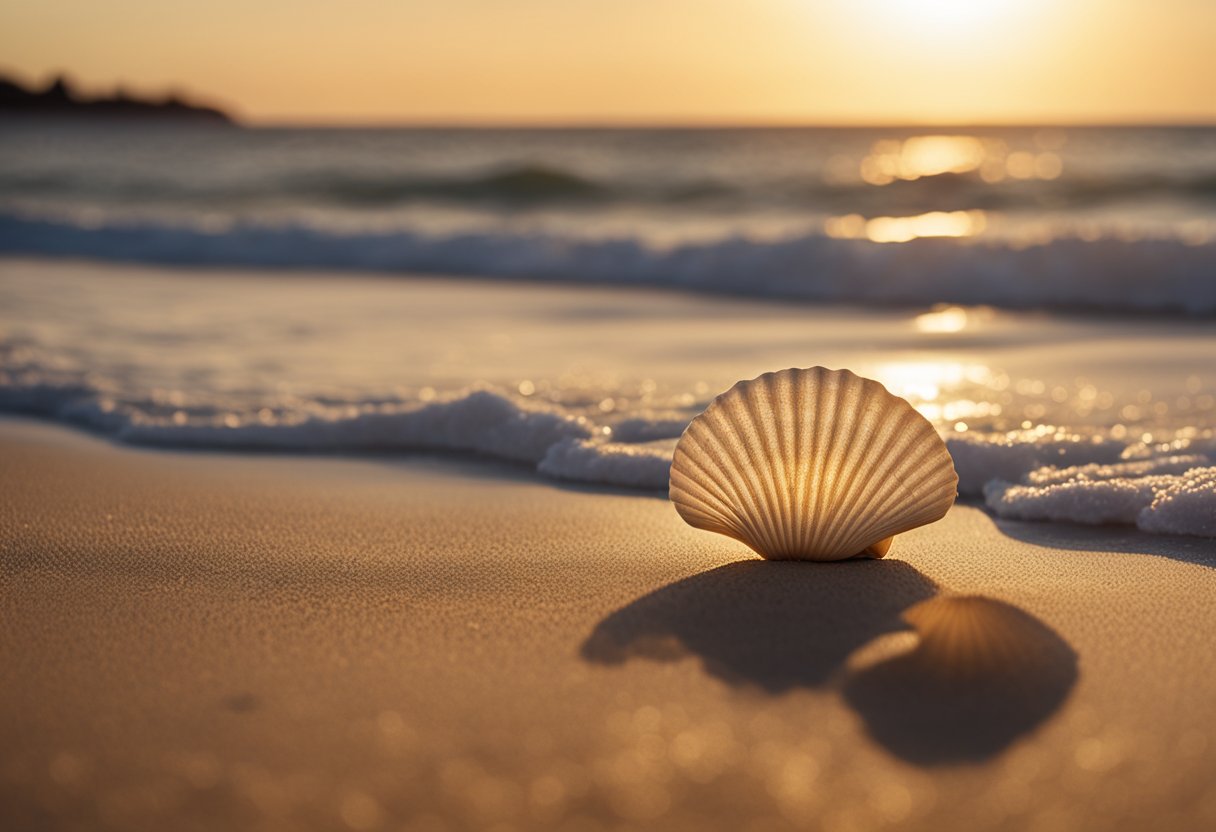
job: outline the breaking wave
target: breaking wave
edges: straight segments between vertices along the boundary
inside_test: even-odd
[[[653,286],[754,297],[921,306],[936,303],[985,304],[999,307],[1149,312],[1208,316],[1216,312],[1216,245],[1191,245],[1177,239],[1083,239],[1063,237],[1030,247],[992,240],[920,239],[896,245],[803,233],[772,240],[739,235],[667,246],[636,236],[590,238],[557,233],[498,230],[439,234],[410,229],[353,231],[294,224],[231,223],[219,227],[148,222],[55,219],[0,214],[0,253],[65,256],[186,265],[401,271],[522,279]]]

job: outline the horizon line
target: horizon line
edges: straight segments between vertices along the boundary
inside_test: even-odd
[[[1216,116],[1203,120],[1176,118],[1149,119],[1035,120],[883,120],[703,119],[678,120],[620,119],[482,119],[478,118],[354,120],[278,119],[251,119],[226,111],[238,126],[248,129],[411,129],[424,130],[467,129],[502,130],[720,130],[777,129],[950,129],[955,130],[1029,128],[1064,129],[1113,128],[1118,129],[1187,128],[1216,128]]]

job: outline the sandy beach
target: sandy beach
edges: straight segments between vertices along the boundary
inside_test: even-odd
[[[1202,829],[1216,822],[1216,668],[1211,659],[1216,560],[1210,540],[1145,535],[1135,531],[997,521],[975,506],[957,505],[944,521],[899,537],[888,560],[822,565],[762,563],[740,544],[686,527],[662,497],[555,485],[522,468],[420,456],[357,460],[131,450],[43,423],[9,420],[0,424],[1,631],[0,813],[9,829],[797,829]],[[968,658],[978,647],[1025,671],[1023,682]]]
[[[1216,293],[1216,4],[906,0],[619,3],[166,3],[61,1],[0,9],[0,680],[0,832],[1213,832],[1216,828]]]

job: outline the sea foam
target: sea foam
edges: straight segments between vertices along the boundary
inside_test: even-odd
[[[538,466],[539,473],[558,479],[644,489],[667,489],[674,444],[674,440],[632,444],[616,442],[595,442],[584,440],[564,439],[550,448]]]
[[[1121,523],[1134,524],[1146,532],[1216,537],[1216,467],[1194,467],[1181,474],[1092,480],[1082,479],[1039,485],[1020,485],[994,480],[984,488],[986,505],[1000,516],[1017,519],[1066,521],[1093,524]]]
[[[545,478],[652,491],[666,491],[674,445],[687,420],[667,414],[632,415],[596,420],[555,403],[523,397],[482,385],[423,400],[346,402],[296,401],[290,409],[237,411],[196,406],[190,415],[146,401],[123,400],[73,374],[29,373],[0,375],[0,411],[35,414],[96,431],[134,445],[232,450],[272,450],[316,453],[438,451],[469,452],[530,467]],[[1107,432],[1080,434],[1047,425],[1031,429],[1000,433],[971,432],[946,435],[958,474],[962,497],[981,499],[996,515],[1013,519],[1132,524],[1147,532],[1216,537],[1216,438],[1211,431],[1183,430],[1174,441],[1151,444],[1119,439]]]

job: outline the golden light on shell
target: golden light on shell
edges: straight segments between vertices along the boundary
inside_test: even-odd
[[[942,518],[954,502],[958,481],[949,452],[931,424],[905,400],[887,391],[879,382],[849,372],[820,368],[784,370],[739,383],[715,399],[704,412],[691,421],[675,448],[671,470],[670,497],[680,515],[689,525],[738,539],[767,559],[826,561],[885,556],[895,535]]]

